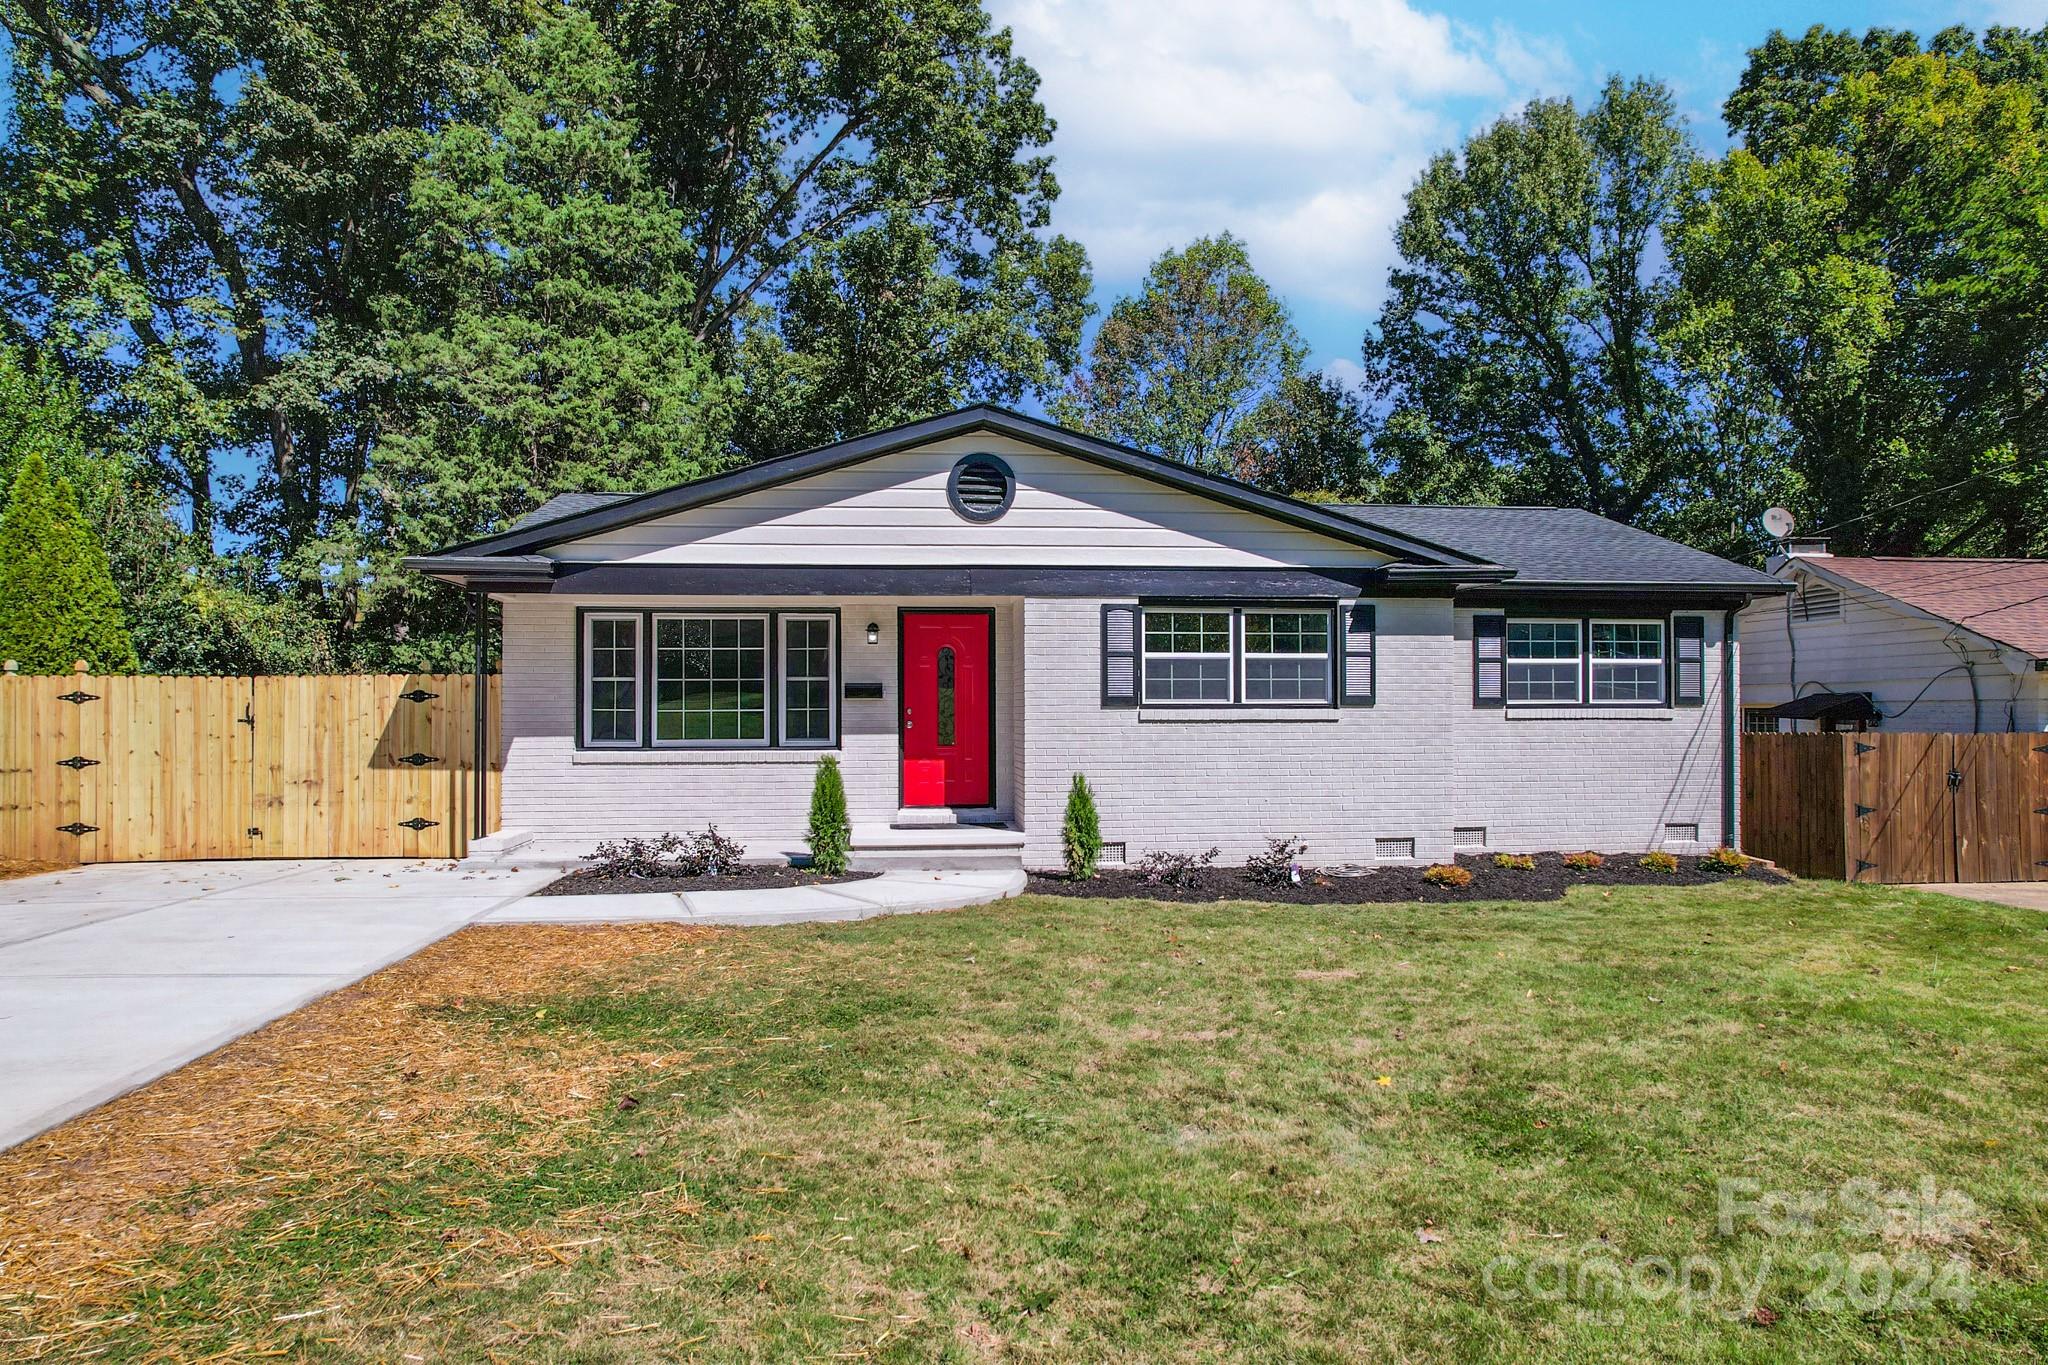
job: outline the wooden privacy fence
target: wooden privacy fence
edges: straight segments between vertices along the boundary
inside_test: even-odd
[[[251,677],[152,677],[79,673],[65,677],[0,676],[0,856],[58,863],[283,857],[460,857],[475,826],[474,677],[466,674]],[[487,774],[487,830],[496,816],[497,773]],[[498,690],[492,678],[488,699],[490,732],[496,735]]]
[[[2048,734],[1930,734],[1875,733],[1745,735],[1742,761],[1743,847],[1802,876],[1885,883],[2048,880]]]

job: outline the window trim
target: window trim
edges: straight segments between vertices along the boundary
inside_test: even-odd
[[[1318,657],[1312,652],[1255,653],[1249,650],[1247,616],[1254,614],[1277,615],[1316,615],[1318,609],[1298,607],[1277,607],[1256,604],[1236,610],[1234,628],[1237,639],[1237,694],[1242,704],[1249,706],[1300,707],[1327,707],[1332,704],[1337,688],[1333,658],[1336,631],[1341,628],[1336,621],[1334,612],[1326,613],[1325,647],[1321,655],[1325,668],[1325,697],[1318,699],[1250,699],[1249,663],[1254,659],[1304,659]]]
[[[1675,640],[1669,617],[1589,617],[1586,621],[1584,644],[1586,662],[1585,695],[1587,704],[1605,707],[1664,707],[1671,704],[1671,651]],[[1656,698],[1597,700],[1594,691],[1598,668],[1603,661],[1609,664],[1626,663],[1637,664],[1654,662],[1657,668],[1658,687]],[[1657,656],[1653,659],[1611,660],[1601,661],[1593,653],[1593,629],[1601,625],[1656,626],[1659,631]],[[1701,665],[1704,669],[1704,640]]]
[[[835,749],[839,742],[839,619],[836,611],[794,611],[776,614],[773,625],[775,644],[774,672],[776,688],[771,733],[777,746],[804,749]],[[827,736],[823,739],[789,739],[787,682],[788,626],[794,622],[821,622],[827,623],[829,647],[827,651],[825,680],[828,694]]]
[[[1504,705],[1511,708],[1581,706],[1589,704],[1590,681],[1587,667],[1590,631],[1587,618],[1560,616],[1510,615],[1505,618],[1502,639],[1502,697]],[[1512,670],[1517,661],[1512,653],[1513,629],[1518,624],[1571,625],[1575,632],[1577,647],[1574,674],[1575,695],[1569,699],[1516,699],[1513,695]],[[1526,658],[1518,661],[1525,664],[1560,664],[1566,662],[1564,658],[1541,659]]]
[[[1499,704],[1475,702],[1476,706],[1534,709],[1630,710],[1675,709],[1674,678],[1675,616],[1698,613],[1670,612],[1662,615],[1624,616],[1564,615],[1551,613],[1502,611],[1478,612],[1474,616],[1495,615],[1502,620],[1501,652],[1502,680]],[[1514,663],[1509,644],[1514,624],[1574,624],[1578,631],[1577,700],[1568,701],[1515,700],[1510,695],[1510,672]],[[1657,659],[1660,681],[1659,696],[1653,700],[1594,700],[1593,695],[1594,666],[1592,632],[1594,625],[1652,625],[1660,626],[1662,649]],[[1523,663],[1546,662],[1524,658]],[[1607,662],[1653,662],[1648,660]],[[1706,642],[1703,636],[1703,666]]]
[[[579,612],[575,668],[577,683],[578,747],[604,750],[644,748],[646,729],[645,723],[647,659],[645,614],[638,611],[587,610]],[[617,681],[610,677],[599,679],[592,676],[591,657],[594,644],[594,624],[599,621],[631,621],[636,626],[632,680],[636,689],[632,711],[634,736],[629,740],[590,738],[594,730],[594,713],[591,708],[593,684],[599,681]]]
[[[1158,711],[1239,708],[1335,709],[1341,705],[1341,686],[1338,681],[1341,653],[1339,611],[1348,604],[1329,599],[1256,601],[1228,604],[1202,599],[1139,599],[1135,654],[1137,709]],[[1328,618],[1326,660],[1326,697],[1320,700],[1251,701],[1246,699],[1244,617],[1247,613],[1322,613]],[[1194,700],[1154,700],[1147,697],[1146,662],[1151,655],[1146,648],[1145,617],[1152,612],[1224,614],[1227,618],[1229,653],[1161,653],[1160,658],[1228,658],[1230,686],[1228,699]],[[1307,655],[1285,654],[1270,657],[1301,658]]]
[[[788,748],[804,751],[832,751],[843,747],[842,687],[844,643],[842,609],[836,606],[789,610],[722,605],[698,607],[576,607],[576,649],[570,662],[576,699],[575,750],[602,752],[633,751],[753,752],[768,748]],[[780,619],[784,616],[831,619],[832,739],[828,745],[813,741],[785,742],[779,726],[780,702],[768,706],[767,740],[674,740],[653,743],[654,672],[653,623],[655,617],[725,617],[766,618],[769,624],[766,645],[767,686],[779,697],[782,665]],[[632,742],[591,740],[588,705],[588,621],[593,618],[632,619],[639,621],[637,739]]]

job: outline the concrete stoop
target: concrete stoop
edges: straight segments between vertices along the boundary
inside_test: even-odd
[[[852,831],[850,867],[864,871],[1022,871],[1025,837],[1022,832],[995,825],[945,824],[908,827],[874,824],[855,824]]]

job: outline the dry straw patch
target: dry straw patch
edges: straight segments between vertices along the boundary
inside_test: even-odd
[[[704,947],[716,931],[668,925],[597,928],[522,926],[472,928],[255,1032],[145,1088],[0,1155],[0,1314],[18,1314],[39,1332],[61,1334],[86,1323],[94,1309],[149,1281],[148,1254],[167,1243],[203,1241],[239,1224],[285,1187],[319,1180],[337,1191],[361,1177],[359,1159],[366,1151],[424,1162],[465,1155],[486,1163],[530,1162],[572,1142],[604,1103],[611,1082],[624,1073],[679,1064],[684,1057],[614,1048],[555,1030],[528,1036],[454,1014],[472,995],[498,1005],[551,996],[642,959]]]

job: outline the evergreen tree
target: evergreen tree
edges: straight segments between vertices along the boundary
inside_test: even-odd
[[[851,831],[843,782],[836,758],[828,753],[820,759],[816,774],[808,824],[807,839],[811,850],[813,870],[823,875],[836,876],[846,872],[850,853]]]
[[[81,658],[95,672],[128,672],[137,669],[137,656],[125,624],[105,550],[81,512],[69,481],[52,476],[42,452],[31,449],[18,463],[5,512],[0,512],[0,658],[14,658],[25,673],[65,673]]]
[[[1069,876],[1077,880],[1093,878],[1096,874],[1102,844],[1098,814],[1090,787],[1082,774],[1075,773],[1071,784],[1062,830],[1065,867]]]

